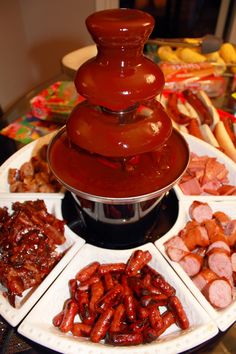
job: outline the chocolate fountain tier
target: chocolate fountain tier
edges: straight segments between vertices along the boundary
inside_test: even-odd
[[[160,149],[135,156],[130,160],[117,160],[109,159],[97,154],[87,152],[87,151],[71,144],[66,133],[65,127],[51,141],[48,151],[48,160],[52,171],[60,182],[70,191],[83,198],[94,201],[110,204],[121,204],[139,202],[160,196],[169,190],[181,177],[187,167],[189,159],[189,150],[186,142],[180,133],[173,129],[172,133],[169,139]]]
[[[129,108],[125,111],[115,112],[93,105],[87,101],[84,102],[75,107],[66,124],[67,135],[72,143],[87,151],[109,157],[119,158],[120,157],[127,157],[148,152],[160,148],[170,137],[172,130],[172,123],[166,112],[160,103],[155,100],[148,100]]]
[[[164,75],[158,66],[149,59],[143,56],[143,47],[154,27],[154,20],[152,16],[144,12],[131,9],[114,9],[97,12],[89,16],[86,21],[87,28],[97,45],[97,56],[89,60],[80,67],[75,78],[75,84],[77,91],[91,103],[97,105],[116,111],[124,110],[140,101],[153,98],[162,91],[164,84]]]

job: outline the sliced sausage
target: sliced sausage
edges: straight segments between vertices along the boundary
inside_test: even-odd
[[[189,253],[181,259],[179,263],[186,273],[191,277],[196,276],[194,275],[198,274],[201,269],[203,262],[203,257],[200,256],[200,255],[192,253]]]
[[[231,257],[231,261],[232,267],[233,272],[236,272],[236,252],[232,253]]]
[[[206,203],[201,202],[197,201],[194,201],[191,205],[189,209],[189,214],[191,218],[199,223],[201,223],[206,220],[212,219],[213,213],[211,207]]]
[[[203,288],[210,282],[219,278],[213,271],[208,268],[203,268],[198,274],[192,278],[192,280],[199,290],[202,291]]]
[[[199,225],[191,229],[186,233],[183,236],[183,240],[189,250],[192,251],[198,247],[198,246],[203,247],[207,247],[209,244],[209,239],[208,234],[205,228],[205,227]]]
[[[212,250],[217,249],[219,249],[226,252],[226,254],[230,255],[231,251],[230,247],[229,246],[225,241],[219,240],[220,241],[216,241],[210,244],[207,250],[207,254],[209,254]]]
[[[175,236],[173,237],[169,240],[164,243],[164,245],[166,249],[171,246],[175,248],[177,248],[187,252],[189,251],[183,240],[180,236]]]
[[[171,260],[175,262],[179,262],[182,258],[189,254],[189,251],[185,251],[185,250],[170,246],[166,249],[166,252]]]
[[[217,249],[213,251],[215,252],[210,253],[208,257],[208,265],[210,269],[214,272],[220,277],[224,277],[228,279],[232,279],[232,274],[233,270],[232,269],[232,265],[230,257],[224,251]]]
[[[216,220],[219,225],[224,229],[228,222],[231,220],[229,216],[223,212],[222,211],[218,211],[214,213],[213,216]]]
[[[223,230],[216,221],[215,219],[210,219],[212,220],[205,220],[203,224],[207,231],[210,241],[216,237],[216,235],[223,235]]]
[[[213,307],[221,309],[225,308],[232,302],[233,296],[232,292],[232,288],[228,281],[224,279],[216,279],[207,284],[202,291],[203,294]]]

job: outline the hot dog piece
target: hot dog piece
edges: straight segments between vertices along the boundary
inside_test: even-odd
[[[150,305],[151,304],[156,304],[158,306],[165,306],[167,304],[168,300],[168,296],[164,294],[148,294],[150,295],[145,295],[140,298],[140,302],[142,306],[146,307]]]
[[[180,260],[179,263],[184,270],[188,275],[188,276],[192,277],[199,273],[200,269],[201,270],[203,263],[203,257],[200,256],[200,255],[192,253],[189,253]]]
[[[152,284],[156,287],[161,290],[162,293],[168,297],[174,295],[175,293],[175,289],[160,275],[159,275],[152,280]]]
[[[90,325],[94,323],[96,317],[94,312],[92,311],[91,310],[89,306],[89,296],[88,292],[82,291],[77,291],[75,297],[76,302],[77,300],[78,308],[78,314],[83,322]]]
[[[208,255],[208,265],[210,269],[220,277],[224,277],[229,280],[233,279],[232,278],[232,272],[233,272],[230,258],[224,251],[217,249],[216,250],[212,250],[214,251]]]
[[[89,337],[92,329],[92,326],[87,324],[81,323],[74,323],[72,327],[71,331],[74,336],[81,337]]]
[[[54,315],[53,322],[52,320],[54,326],[57,327],[59,327],[63,319],[64,315],[64,310],[62,310],[62,311],[55,316]]]
[[[213,119],[210,113],[206,107],[203,103],[197,96],[197,95],[192,92],[192,91],[188,89],[183,91],[183,94],[185,98],[192,106],[195,109],[199,116],[202,124],[207,124],[210,126],[212,125],[213,121]]]
[[[72,299],[73,297],[74,299],[75,295],[77,288],[77,280],[75,279],[70,279],[69,281],[69,285],[70,295]]]
[[[159,330],[157,332],[157,337],[158,337],[163,333],[164,333],[166,329],[170,327],[171,325],[175,323],[175,318],[172,312],[170,311],[166,311],[162,314],[161,318],[162,316],[163,327]]]
[[[149,307],[149,321],[152,328],[156,330],[161,330],[163,326],[163,320],[157,305],[153,305]]]
[[[143,343],[143,337],[142,333],[126,333],[122,334],[114,333],[110,333],[108,339],[105,341],[108,343],[117,346],[122,346],[137,345]]]
[[[124,271],[126,267],[126,264],[124,263],[112,263],[108,264],[102,264],[100,265],[98,270],[99,274],[103,275],[107,273],[120,273]]]
[[[188,125],[188,130],[189,134],[190,134],[204,141],[205,141],[203,135],[201,131],[200,126],[197,120],[195,119],[191,119],[191,120]]]
[[[192,280],[199,290],[202,291],[202,290],[206,285],[212,281],[217,279],[219,278],[213,271],[208,268],[205,268],[198,273],[200,274],[198,274],[192,278]]]
[[[129,328],[129,332],[132,333],[141,333],[145,330],[144,329],[148,327],[148,323],[147,319],[140,319],[135,322],[130,324]]]
[[[230,246],[233,247],[235,246],[236,240],[236,220],[230,220],[224,227],[224,232],[227,238],[227,240]]]
[[[76,280],[81,281],[79,282],[84,282],[88,280],[91,276],[95,274],[95,273],[98,269],[100,264],[99,262],[93,262],[79,271],[76,275]]]
[[[167,111],[169,114],[172,120],[179,124],[185,124],[191,121],[192,119],[191,117],[181,112],[180,111],[178,107],[178,97],[176,93],[171,93],[168,95],[168,99],[166,107]]]
[[[123,289],[121,285],[119,284],[118,284],[115,286],[106,293],[95,305],[95,307],[96,311],[101,312],[102,312],[113,306],[117,305],[119,303],[123,296]]]
[[[149,251],[146,251],[138,250],[133,253],[128,261],[125,271],[125,273],[129,276],[134,276],[150,261],[152,257]]]
[[[90,338],[92,342],[98,343],[101,340],[106,336],[106,332],[107,332],[110,326],[114,313],[114,309],[112,308],[108,308],[101,314],[94,326],[91,332]]]
[[[64,311],[64,315],[59,327],[62,332],[67,332],[71,330],[73,325],[75,316],[76,316],[78,309],[78,305],[75,300],[69,299],[66,303]]]
[[[78,287],[78,290],[82,291],[86,291],[89,290],[90,287],[94,284],[100,281],[100,276],[96,275],[91,276],[88,280],[87,280],[83,282],[82,281]]]
[[[212,219],[213,213],[211,207],[206,203],[201,202],[197,201],[194,201],[191,205],[189,209],[189,214],[192,220],[194,220],[200,223],[204,222],[206,220]]]
[[[178,297],[176,296],[171,296],[169,299],[168,303],[168,307],[172,313],[173,313],[176,320],[176,323],[181,329],[185,329],[189,328],[189,321],[186,314],[184,309]]]
[[[132,295],[132,291],[130,287],[129,286],[127,276],[124,274],[122,274],[121,279],[121,286],[122,284],[124,296],[128,295]]]
[[[120,332],[122,328],[122,323],[125,317],[125,308],[123,304],[119,304],[115,310],[114,315],[110,328],[110,332]]]
[[[224,279],[216,279],[207,284],[202,291],[203,294],[211,304],[213,307],[217,308],[222,309],[226,307],[231,303],[233,298],[232,293],[232,288],[228,281]]]
[[[124,298],[124,304],[126,311],[127,320],[130,322],[132,322],[136,321],[136,308],[134,299],[133,295],[126,295]]]
[[[91,286],[91,298],[89,303],[89,307],[92,312],[96,311],[95,310],[95,304],[100,300],[104,293],[104,289],[102,281],[99,281]]]
[[[114,283],[111,273],[107,273],[105,274],[103,279],[104,279],[105,290],[107,291],[112,288],[113,288],[114,284]]]

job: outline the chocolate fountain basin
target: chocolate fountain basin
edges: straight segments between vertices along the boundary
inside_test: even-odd
[[[49,144],[48,153],[48,162],[51,170],[60,183],[68,190],[78,197],[90,201],[107,204],[124,205],[145,202],[162,196],[172,188],[180,179],[186,170],[189,160],[190,155],[188,145],[181,133],[174,129],[162,152],[161,160],[157,162],[153,160],[153,153],[142,154],[141,162],[131,173],[124,170],[113,168],[100,163],[99,158],[93,154],[88,153],[75,147],[71,146],[64,127],[56,134]]]

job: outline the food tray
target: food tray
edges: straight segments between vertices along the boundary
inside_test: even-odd
[[[35,288],[32,288],[24,292],[22,297],[16,297],[16,306],[15,308],[10,305],[7,298],[3,296],[4,287],[0,284],[0,314],[10,325],[15,326],[21,321],[44,293],[50,285],[60,273],[79,249],[82,247],[85,242],[82,238],[73,233],[66,225],[65,230],[66,242],[62,245],[58,246],[58,249],[63,252],[66,251],[66,253],[42,282],[42,283]],[[13,202],[18,201],[22,202],[29,200],[35,200],[39,199],[37,195],[27,194],[18,198],[8,193],[8,197],[5,193],[0,199],[0,207],[8,207],[9,211],[11,211],[11,206]],[[46,205],[48,212],[54,215],[59,219],[62,219],[61,214],[61,200],[53,198],[49,200],[45,195],[41,195],[41,199],[43,199]]]
[[[229,184],[236,186],[236,164],[227,156],[222,152],[211,145],[189,134],[181,133],[184,137],[188,143],[190,151],[197,154],[198,156],[202,156],[206,155],[210,157],[216,157],[219,162],[224,164],[228,171]],[[202,199],[208,201],[212,201],[216,200],[221,201],[226,200],[236,200],[236,196],[221,196],[209,195],[203,196],[195,195],[197,196],[191,195],[187,195],[183,193],[180,187],[177,184],[175,187],[175,191],[177,195],[180,200],[184,199],[185,200],[193,200],[200,197]]]
[[[63,270],[69,263],[75,254],[81,247],[85,241],[73,233],[70,229],[66,227],[66,235],[70,241],[75,242],[68,252],[39,287],[30,295],[22,306],[20,311],[12,308],[4,298],[0,295],[0,314],[13,326],[18,325],[38,300],[42,297],[42,307],[46,304],[48,313],[51,303],[47,304],[48,292],[44,293],[57,277],[59,274],[58,281],[52,286],[60,286],[60,278],[64,279],[66,275]],[[64,193],[9,193],[9,189],[7,181],[8,168],[13,167],[17,168],[30,159],[30,158],[39,147],[50,140],[54,133],[52,133],[29,144],[10,157],[0,168],[0,200],[8,202],[39,199],[40,198],[44,199],[48,207],[55,211],[55,215],[59,218],[62,218],[61,209],[61,201],[64,196]],[[81,349],[80,353],[97,353],[111,351],[125,352],[126,348],[115,348],[86,342],[77,338],[75,343],[73,338],[58,333],[55,328],[50,328],[50,332],[47,334],[47,328],[38,323],[33,311],[20,326],[20,330],[22,334],[38,343],[53,349],[65,352],[61,344],[61,338],[63,338],[63,342],[69,353],[79,341]],[[132,347],[132,353],[153,353],[165,351],[168,353],[174,353],[183,351],[203,343],[217,334],[217,328],[215,324],[212,328],[212,320],[209,321],[210,325],[205,327],[205,324],[192,329],[190,338],[186,334],[181,335],[181,343],[179,343],[178,338],[173,334],[166,332],[166,337],[145,347],[142,346]],[[229,205],[227,201],[232,202],[236,201],[236,196],[185,196],[177,185],[173,188],[179,201],[179,214],[175,223],[166,235],[156,242],[156,246],[161,250],[161,246],[167,239],[175,234],[183,225],[186,215],[187,206],[195,199],[210,202],[224,202]],[[236,167],[235,163],[225,155],[210,145],[188,134],[183,134],[190,146],[190,150],[200,155],[215,156],[220,162],[224,163],[229,171],[230,181],[231,184],[236,184],[236,177],[235,173]],[[96,255],[92,252],[93,259],[100,257],[106,261],[111,260],[112,262],[116,260],[119,254],[120,259],[127,259],[126,254],[132,251],[117,251],[97,248],[86,244],[82,249],[87,254],[89,249],[96,249]],[[230,308],[225,310],[227,313],[226,317],[231,317],[216,325],[222,330],[229,328],[229,323],[234,323],[236,316],[233,306],[231,304]],[[194,296],[184,287],[182,281],[186,282],[186,274],[181,269],[178,274],[181,280],[179,280],[182,285],[178,285],[182,290],[188,294],[188,301],[196,302],[194,293],[188,277],[188,286]],[[214,317],[211,312],[216,310],[212,308],[209,312],[209,305],[207,301],[197,296],[197,299],[201,305],[204,313],[208,312],[207,322],[210,316],[215,321]],[[170,282],[174,284],[171,279],[176,279],[176,273],[172,271],[170,267],[167,267],[170,278]],[[32,324],[32,329],[29,321],[36,322],[38,327],[34,330]],[[86,263],[87,258],[83,261],[78,259],[78,266]],[[55,303],[56,310],[61,308],[61,303]],[[163,270],[163,275],[166,275],[166,264]],[[83,253],[78,252],[76,259]],[[40,322],[44,321],[40,313]],[[172,262],[169,263],[177,271]],[[163,255],[158,255],[163,261]],[[231,309],[233,307],[233,314],[231,315]],[[50,325],[46,322],[46,326]],[[59,348],[57,343],[60,343]]]
[[[34,141],[28,144],[16,152],[9,158],[0,166],[0,193],[10,193],[8,181],[8,172],[10,168],[20,168],[22,164],[29,161],[32,156],[36,155],[38,150],[45,144],[48,144],[52,137],[54,136],[56,132],[51,133],[46,135],[41,138]],[[64,197],[64,193],[50,193],[50,198],[54,198],[61,199]],[[25,193],[11,193],[17,198],[20,194],[25,195]],[[34,193],[35,197],[38,194],[39,197],[42,193]]]
[[[177,262],[173,262],[168,256],[165,251],[164,243],[171,238],[176,235],[177,235],[180,230],[183,229],[188,221],[191,220],[189,216],[189,208],[192,203],[192,200],[181,201],[180,206],[178,221],[170,231],[164,236],[160,239],[155,242],[155,244],[158,249],[166,259],[171,266],[183,281],[191,292],[203,307],[208,313],[211,318],[213,319],[220,330],[223,331],[227,330],[236,320],[236,287],[234,290],[233,302],[225,309],[217,310],[210,304],[193,282],[187,274]],[[213,212],[221,211],[229,215],[232,219],[236,219],[236,201],[211,201],[207,204],[212,208]],[[201,198],[194,198],[197,200],[204,200]]]
[[[52,319],[61,309],[65,300],[70,297],[69,293],[68,282],[84,266],[96,260],[102,263],[117,262],[126,262],[130,256],[134,249],[112,251],[85,244],[76,255],[57,280],[53,284],[44,296],[20,325],[18,329],[19,333],[40,344],[60,352],[67,353],[73,353],[77,352],[85,354],[119,352],[126,352],[127,348],[115,347],[101,343],[97,344],[91,342],[86,339],[75,337],[69,334],[64,334],[52,325]],[[152,255],[151,266],[164,275],[166,280],[175,287],[177,296],[179,297],[187,313],[190,323],[190,328],[185,331],[179,329],[176,325],[172,325],[159,339],[152,343],[130,347],[129,352],[136,353],[178,353],[184,351],[204,342],[215,336],[219,332],[216,326],[204,310],[190,293],[153,244],[149,243],[137,249],[149,250]]]

